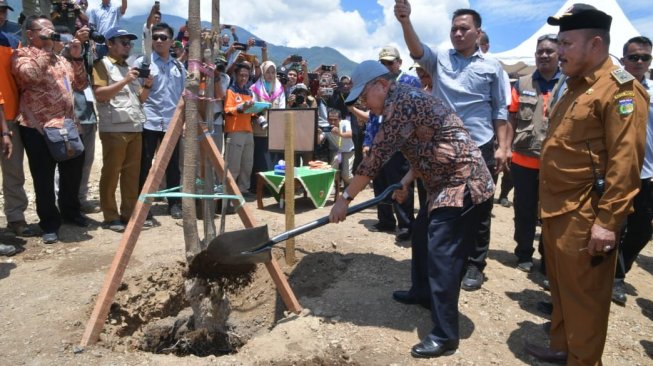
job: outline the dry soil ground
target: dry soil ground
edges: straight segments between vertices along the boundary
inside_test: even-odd
[[[162,225],[143,232],[130,262],[113,310],[98,344],[81,349],[77,347],[110,263],[116,251],[121,235],[99,227],[101,214],[89,215],[96,222],[89,230],[64,225],[61,232],[62,243],[44,246],[39,238],[19,239],[5,231],[0,234],[1,241],[22,245],[25,251],[13,257],[0,260],[0,365],[209,365],[328,365],[343,364],[366,365],[423,365],[432,364],[465,365],[517,365],[538,363],[522,351],[525,340],[545,342],[547,338],[542,326],[548,319],[536,310],[537,301],[547,300],[549,294],[541,288],[542,277],[538,273],[526,274],[515,269],[512,210],[495,204],[486,284],[477,292],[462,292],[460,302],[462,340],[460,348],[454,355],[436,360],[416,360],[409,355],[410,347],[431,330],[430,312],[420,307],[402,305],[391,300],[392,290],[408,288],[410,281],[410,249],[407,243],[396,243],[393,235],[368,230],[375,221],[375,211],[370,209],[349,218],[345,223],[323,227],[297,238],[298,263],[289,267],[279,260],[304,310],[300,315],[288,314],[263,267],[259,268],[251,284],[228,295],[232,306],[232,336],[247,342],[237,353],[202,357],[195,356],[177,357],[164,349],[155,354],[138,350],[144,324],[175,315],[186,306],[183,297],[184,244],[181,222],[165,215],[165,203],[156,203],[152,210]],[[606,365],[653,365],[653,247],[648,245],[627,278],[629,295],[626,307],[612,305],[608,337],[603,360]],[[264,210],[255,209],[255,202],[249,202],[258,221],[269,225],[270,234],[276,234],[284,230],[284,215],[272,199],[266,199]],[[327,214],[331,203],[325,209],[314,209],[306,199],[298,199],[296,223],[300,224]],[[227,216],[227,230],[242,228],[237,216]],[[28,222],[37,222],[31,188]],[[99,174],[94,174],[92,192],[96,197]],[[371,198],[371,191],[367,190],[357,200]]]

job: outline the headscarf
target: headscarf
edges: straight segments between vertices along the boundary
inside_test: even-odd
[[[276,69],[276,65],[271,61],[266,61],[261,64],[260,68],[262,73],[261,76],[251,88],[252,92],[261,100],[267,102],[272,103],[284,93],[284,89],[282,84],[278,80],[275,74],[274,79],[270,83],[270,93],[266,90],[265,85],[265,72],[271,67]]]

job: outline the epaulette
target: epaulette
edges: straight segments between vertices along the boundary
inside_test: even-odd
[[[622,85],[631,81],[635,80],[634,76],[625,70],[620,68],[612,71],[611,74],[620,85]]]

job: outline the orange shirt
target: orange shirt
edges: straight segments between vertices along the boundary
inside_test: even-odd
[[[17,46],[19,40],[13,40],[14,42],[4,33],[0,33],[0,91],[5,99],[4,109],[5,119],[8,121],[12,121],[16,119],[18,112],[18,89],[14,78],[11,72],[11,60],[14,50],[14,46]]]
[[[251,119],[254,114],[246,113],[239,113],[236,108],[243,103],[253,100],[252,96],[235,92],[231,87],[227,92],[224,105],[225,121],[225,126],[224,130],[226,133],[235,132],[253,132]]]

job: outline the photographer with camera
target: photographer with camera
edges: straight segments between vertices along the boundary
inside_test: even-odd
[[[73,0],[52,0],[50,18],[55,26],[65,26],[71,34],[75,32],[78,21],[81,22],[88,22],[88,16],[83,12],[81,7]]]
[[[127,8],[127,0],[121,0],[121,5],[112,5],[110,0],[102,0],[101,7],[92,9],[88,13],[88,17],[90,28],[97,31],[101,36],[108,38],[106,33],[111,29],[120,26],[120,20],[125,13]],[[96,43],[96,50],[97,58],[100,59],[108,53],[108,49],[103,39],[101,40],[95,32],[91,32],[91,37]]]
[[[84,158],[84,154],[64,161],[56,161],[48,148],[44,134],[45,127],[63,128],[67,120],[75,119],[73,107],[73,90],[81,91],[89,84],[82,60],[82,49],[80,40],[74,39],[69,44],[72,63],[53,52],[54,40],[59,38],[51,21],[45,17],[32,16],[26,19],[27,30],[26,35],[31,46],[15,49],[12,61],[12,71],[20,91],[19,109],[24,117],[19,128],[21,137],[28,159],[36,196],[37,213],[40,220],[39,225],[43,232],[43,243],[48,244],[57,242],[59,229],[63,220],[82,227],[88,227],[87,219],[81,215],[78,195]],[[59,182],[58,209],[55,200],[54,181],[55,167],[59,170],[60,178]]]
[[[130,68],[126,61],[129,56],[133,43],[137,36],[117,27],[108,30],[106,34],[108,50],[108,56],[95,62],[93,70],[93,88],[96,96],[99,121],[98,129],[103,149],[103,163],[100,180],[100,201],[104,219],[103,227],[118,232],[122,232],[132,213],[139,193],[139,182],[142,148],[142,136],[143,124],[146,119],[142,104],[147,99],[154,79],[137,68]],[[115,193],[120,180],[121,201],[120,212],[117,205]],[[142,86],[138,79],[143,79]]]

